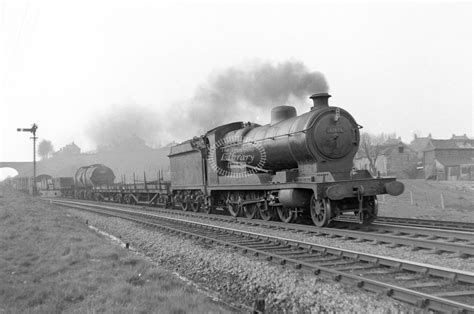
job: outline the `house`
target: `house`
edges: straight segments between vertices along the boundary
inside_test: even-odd
[[[453,135],[451,139],[445,140],[431,139],[427,146],[425,148],[423,154],[423,159],[425,178],[429,179],[444,180],[474,180],[474,139],[470,139],[466,135],[460,136]]]
[[[415,133],[413,141],[409,144],[409,146],[412,150],[416,152],[418,157],[420,161],[423,159],[423,154],[424,150],[432,139],[432,137],[431,132],[427,137],[423,137],[417,136]]]
[[[73,141],[72,143],[67,145],[63,147],[58,151],[53,154],[55,156],[69,156],[76,155],[80,154],[81,150]]]
[[[371,170],[370,161],[364,154],[358,153],[354,161],[354,167],[357,169],[363,169],[371,171],[373,175],[378,175],[379,173],[383,176],[395,176],[398,178],[417,178],[417,172],[416,168],[418,159],[416,152],[401,141],[401,138],[396,138],[394,139],[389,139],[382,144],[374,147],[372,159],[375,159],[375,165],[376,171]]]

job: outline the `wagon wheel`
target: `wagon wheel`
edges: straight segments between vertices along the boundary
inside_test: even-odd
[[[329,200],[325,199],[317,199],[315,195],[313,194],[310,205],[310,211],[313,222],[316,226],[320,227],[324,227],[329,226],[331,217],[331,208]]]
[[[129,195],[125,198],[127,199],[127,204],[132,205],[136,205],[136,201],[135,200],[132,196],[133,195]]]
[[[120,194],[116,194],[114,197],[114,202],[118,203],[122,203],[123,202],[122,197],[122,195]]]
[[[161,195],[160,197],[159,195],[158,202],[159,204],[156,205],[159,207],[166,207],[167,205],[167,197],[163,195]]]
[[[90,200],[94,199],[93,198],[93,192],[91,191],[87,191],[85,195],[85,199]]]
[[[262,219],[266,221],[275,220],[277,214],[276,213],[274,208],[268,206],[268,204],[266,200],[263,201],[256,204],[259,210],[260,215],[262,218]]]
[[[377,218],[378,212],[378,203],[377,198],[378,197],[374,196],[373,197],[369,197],[367,201],[367,207],[365,211],[363,211],[362,222],[362,224],[366,225],[370,224]]]
[[[200,209],[203,201],[203,197],[201,196],[199,196],[195,199],[190,201],[190,203],[191,207],[194,212],[199,212]]]
[[[243,211],[246,217],[250,219],[257,219],[259,214],[259,209],[256,203],[252,203],[254,204],[247,204],[242,206]]]
[[[180,205],[182,210],[184,211],[188,211],[190,208],[191,207],[190,204],[189,196],[185,196],[183,201],[181,201]]]
[[[277,209],[278,215],[281,221],[287,223],[288,223],[292,222],[295,216],[295,214],[294,210],[291,209],[293,208],[279,206]]]

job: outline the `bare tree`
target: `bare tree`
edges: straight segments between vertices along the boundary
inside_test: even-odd
[[[39,143],[38,148],[38,154],[41,158],[42,160],[47,159],[51,156],[54,151],[53,145],[52,145],[51,141],[45,140],[43,140]]]
[[[372,175],[377,175],[377,170],[376,163],[378,158],[381,154],[385,148],[383,144],[389,139],[396,138],[396,133],[388,134],[383,133],[376,135],[372,134],[363,132],[365,133],[361,133],[360,140],[359,150],[357,154],[359,158],[367,158],[369,166],[369,170]]]

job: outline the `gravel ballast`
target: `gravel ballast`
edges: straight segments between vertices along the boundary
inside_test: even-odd
[[[265,298],[266,312],[349,312],[378,313],[407,311],[412,312],[415,308],[388,298],[383,293],[375,294],[362,291],[354,286],[343,285],[323,277],[319,277],[304,272],[296,271],[288,267],[273,264],[256,258],[243,255],[231,249],[216,245],[207,245],[197,241],[163,233],[117,218],[111,218],[67,208],[75,216],[103,231],[120,238],[127,242],[139,252],[162,266],[179,274],[198,284],[218,293],[221,299],[234,303],[240,303],[250,307],[256,298]]]
[[[303,241],[320,245],[335,247],[343,249],[350,250],[387,257],[409,260],[413,262],[423,263],[460,270],[474,272],[474,258],[460,258],[454,254],[448,253],[436,254],[432,254],[425,250],[414,251],[408,247],[400,247],[392,248],[387,245],[381,244],[375,244],[371,242],[358,242],[351,240],[343,240],[326,236],[298,233],[282,230],[275,230],[261,227],[229,222],[215,221],[206,218],[177,216],[169,213],[156,213],[159,215],[204,223],[212,225],[252,232],[273,236],[283,237],[294,240]]]

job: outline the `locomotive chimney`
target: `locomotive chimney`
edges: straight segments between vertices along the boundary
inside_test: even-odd
[[[328,107],[328,100],[331,95],[327,93],[316,93],[318,94],[314,94],[309,98],[313,100],[313,104],[314,104],[311,110],[317,110]]]

